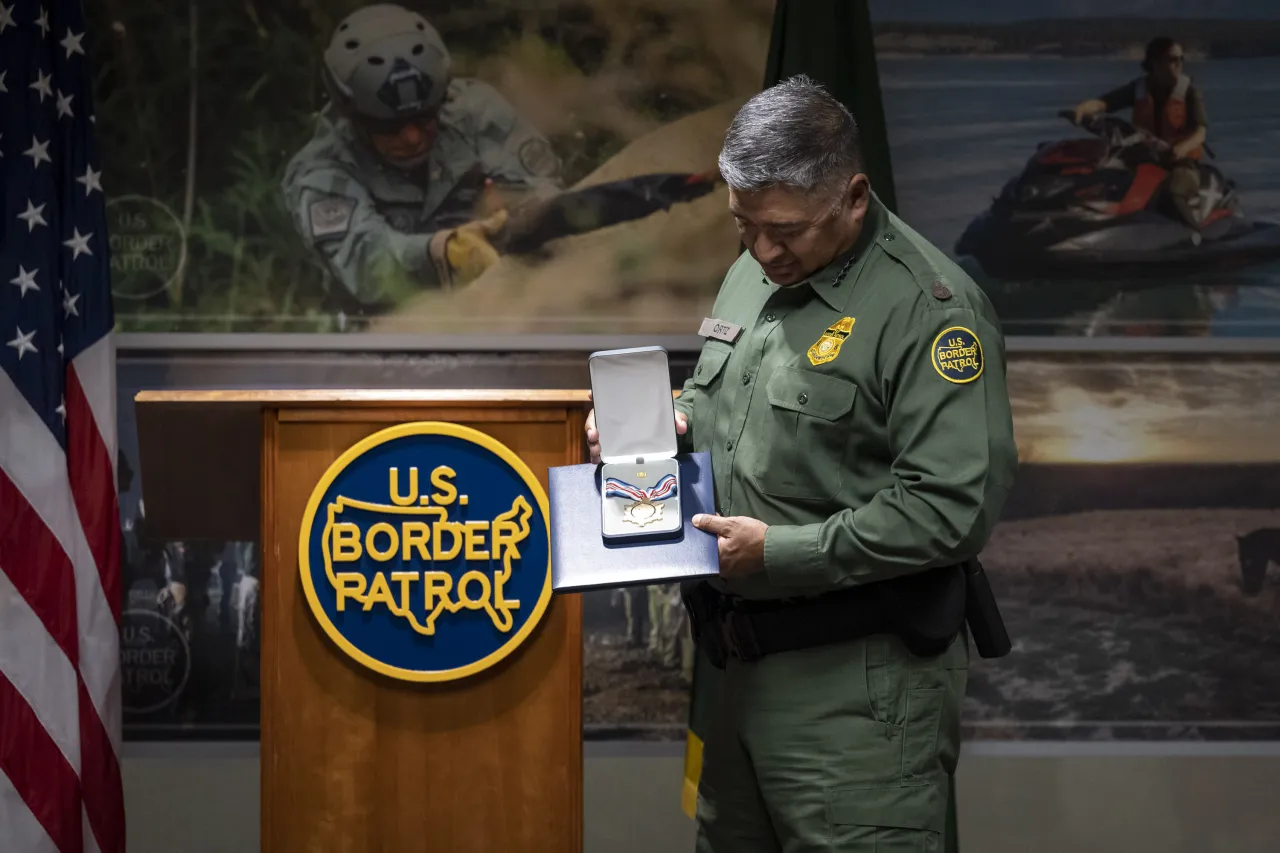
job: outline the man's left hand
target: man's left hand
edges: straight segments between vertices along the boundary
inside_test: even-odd
[[[739,577],[764,570],[764,553],[765,535],[768,525],[756,519],[742,516],[725,517],[717,515],[698,514],[693,517],[693,524],[699,529],[717,536],[719,556],[720,574],[725,577]]]

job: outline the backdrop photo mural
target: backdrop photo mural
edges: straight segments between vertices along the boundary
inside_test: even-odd
[[[870,0],[870,11],[899,212],[927,238],[952,255],[990,294],[1009,335],[1275,337],[1280,330],[1280,5],[1268,0],[994,0],[962,4],[939,0]]]
[[[97,123],[110,193],[114,291],[122,332],[449,332],[490,337],[524,333],[692,333],[737,251],[737,234],[715,166],[722,135],[738,105],[761,87],[773,12],[772,0],[407,0],[399,5],[342,0],[224,3],[107,0],[90,8],[99,110]]]

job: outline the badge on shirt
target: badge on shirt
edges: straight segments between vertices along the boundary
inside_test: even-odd
[[[965,327],[955,326],[942,331],[935,339],[931,349],[931,359],[936,372],[949,382],[960,384],[966,384],[974,381],[982,374],[984,363],[981,343],[975,333]]]
[[[318,238],[343,235],[349,230],[355,205],[354,200],[341,196],[330,196],[311,203],[308,210],[311,233],[313,238]]]
[[[839,355],[843,342],[851,332],[855,319],[851,317],[844,317],[826,329],[822,336],[808,349],[807,354],[808,359],[812,365],[816,366],[827,363],[833,360]]]
[[[742,332],[742,326],[728,322],[709,318],[704,318],[699,331],[700,336],[718,339],[732,344]]]

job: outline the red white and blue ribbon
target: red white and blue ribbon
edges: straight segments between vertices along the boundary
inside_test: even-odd
[[[669,474],[662,477],[654,486],[646,488],[638,487],[632,485],[614,477],[607,478],[604,485],[606,497],[615,497],[630,498],[638,502],[647,503],[654,503],[668,499],[676,494],[677,486],[677,480],[674,474]]]

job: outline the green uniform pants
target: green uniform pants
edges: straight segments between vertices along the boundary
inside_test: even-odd
[[[895,637],[878,635],[851,642],[774,655],[752,663],[729,660],[704,748],[697,809],[698,830],[697,853],[937,853],[956,849],[952,784],[959,753],[961,704],[966,685],[969,652],[965,633],[946,652],[932,659],[914,658]]]

